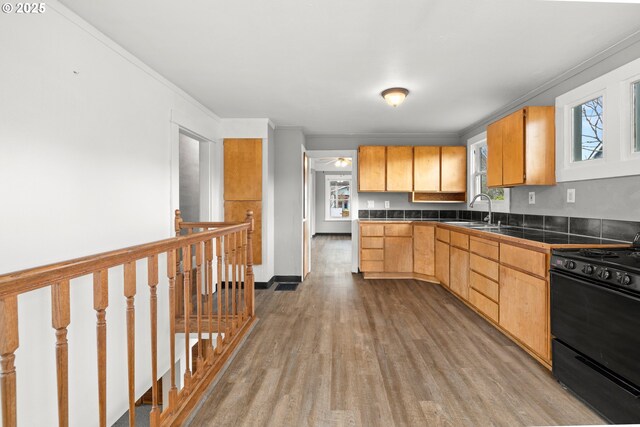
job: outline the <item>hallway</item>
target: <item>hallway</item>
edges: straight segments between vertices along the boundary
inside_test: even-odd
[[[599,424],[603,421],[555,382],[550,373],[509,340],[438,285],[408,280],[386,280],[364,281],[361,276],[350,273],[350,240],[346,237],[321,236],[313,239],[313,271],[295,292],[256,291],[256,307],[260,321],[237,356],[191,422],[192,426],[319,426],[332,425],[385,426],[444,425],[451,426]]]

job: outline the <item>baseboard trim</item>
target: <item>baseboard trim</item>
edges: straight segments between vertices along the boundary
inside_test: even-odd
[[[273,278],[275,282],[298,282],[298,283],[302,282],[302,277],[298,275],[277,275]]]
[[[352,236],[352,233],[325,233],[317,232],[311,237],[320,236]]]
[[[269,289],[274,282],[275,276],[271,277],[268,282],[255,282],[254,284],[254,288],[262,290]]]

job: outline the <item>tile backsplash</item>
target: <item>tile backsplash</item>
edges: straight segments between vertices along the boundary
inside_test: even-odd
[[[493,214],[493,221],[505,225],[523,227],[554,232],[560,232],[626,242],[631,242],[636,234],[640,231],[640,222],[593,218],[585,218],[545,215],[534,215],[518,213],[502,213],[498,212]],[[362,219],[399,220],[464,220],[481,221],[487,216],[488,212],[464,210],[358,210],[358,217]]]

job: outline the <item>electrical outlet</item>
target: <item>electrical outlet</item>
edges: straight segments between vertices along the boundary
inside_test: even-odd
[[[528,195],[529,196],[528,198],[529,204],[535,204],[535,192],[529,192]]]
[[[367,208],[369,209],[373,209],[374,207],[374,201],[372,200],[368,200],[367,203]]]
[[[567,203],[575,203],[575,189],[567,189]]]
[[[389,209],[390,205],[390,202],[389,201],[385,201],[384,203],[385,209]]]

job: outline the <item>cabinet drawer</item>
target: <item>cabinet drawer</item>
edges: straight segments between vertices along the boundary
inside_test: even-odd
[[[531,273],[543,278],[546,277],[547,265],[546,257],[544,253],[539,252],[501,243],[500,246],[500,262]]]
[[[412,236],[412,224],[390,224],[384,226],[384,231],[386,236],[408,236],[408,237]]]
[[[468,235],[456,232],[451,232],[450,237],[450,242],[452,246],[454,246],[467,250],[469,249],[469,237]]]
[[[472,253],[470,260],[470,268],[475,271],[495,281],[499,281],[499,265],[497,262],[484,258]]]
[[[499,243],[488,240],[479,238],[472,236],[470,239],[470,251],[474,253],[478,254],[486,258],[489,258],[495,260],[499,260]]]
[[[382,249],[363,249],[361,252],[361,260],[366,261],[383,261],[384,259],[384,250]]]
[[[362,272],[383,272],[384,270],[384,262],[382,261],[362,261],[361,259],[361,266],[360,268]]]
[[[483,295],[473,289],[469,289],[469,302],[474,306],[481,312],[495,322],[498,323],[499,308],[497,304]]]
[[[489,298],[494,301],[499,301],[499,287],[498,283],[491,280],[479,274],[474,271],[471,271],[470,276],[470,287],[481,293]]]
[[[444,242],[449,243],[450,241],[450,234],[449,230],[444,229],[440,228],[436,228],[436,238],[441,241]]]
[[[384,238],[382,237],[362,237],[362,249],[382,249],[384,246]]]
[[[383,236],[384,234],[384,225],[380,224],[362,224],[361,227],[361,236]]]

